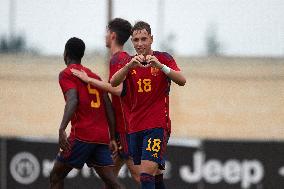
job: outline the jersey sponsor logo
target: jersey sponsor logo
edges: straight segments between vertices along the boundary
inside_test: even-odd
[[[243,159],[245,160],[229,159],[225,161],[217,159],[207,159],[204,152],[198,151],[193,154],[193,162],[192,166],[190,165],[185,165],[181,166],[180,171],[180,175],[182,180],[188,183],[195,183],[199,182],[203,180],[210,184],[217,184],[223,182],[230,184],[235,184],[240,183],[240,188],[245,189],[252,188],[252,185],[261,182],[265,174],[264,171],[264,167],[261,161],[256,159]]]

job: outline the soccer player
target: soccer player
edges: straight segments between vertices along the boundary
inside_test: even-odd
[[[120,149],[118,155],[115,159],[115,172],[118,176],[119,171],[125,162],[131,174],[133,179],[137,182],[139,182],[139,174],[138,167],[134,166],[132,158],[130,158],[129,149],[128,142],[129,144],[129,136],[127,133],[128,123],[130,108],[130,104],[129,97],[130,93],[125,93],[127,90],[127,83],[122,83],[117,87],[112,87],[109,83],[97,80],[96,78],[92,78],[82,71],[78,70],[72,69],[72,73],[84,81],[92,85],[100,88],[111,93],[112,99],[112,105],[114,109],[116,120],[116,139],[120,145]],[[128,21],[120,18],[115,18],[108,23],[106,36],[105,40],[106,44],[106,47],[110,49],[111,57],[109,65],[109,80],[115,72],[121,68],[130,61],[131,57],[129,56],[127,52],[123,51],[123,47],[125,43],[129,38],[131,34],[131,30],[132,26]]]
[[[119,85],[123,82],[128,82],[130,90],[126,92],[133,93],[131,99],[132,104],[129,123],[130,143],[131,153],[133,157],[134,164],[140,165],[140,180],[142,189],[164,189],[165,187],[161,170],[165,168],[165,162],[164,155],[171,130],[171,123],[169,115],[169,95],[171,80],[181,86],[185,85],[186,81],[172,56],[165,52],[153,51],[151,47],[153,41],[153,37],[151,33],[151,28],[149,24],[140,20],[133,26],[131,39],[134,47],[137,53],[126,65],[114,74],[110,81],[111,85],[115,87]]]
[[[110,100],[107,94],[101,90],[83,82],[72,74],[70,70],[73,68],[83,70],[94,78],[100,80],[100,78],[89,70],[81,65],[81,60],[84,54],[85,48],[84,42],[80,39],[73,37],[68,40],[65,46],[64,55],[64,61],[67,66],[59,75],[59,81],[66,103],[62,120],[59,130],[59,143],[60,151],[57,156],[55,163],[50,175],[50,189],[59,189],[64,188],[64,179],[73,168],[81,169],[85,163],[90,167],[93,167],[104,182],[107,187],[113,189],[119,189],[121,187],[113,171],[113,161],[111,157],[111,152],[109,148],[115,152],[117,149],[114,133],[115,121],[113,112]],[[65,129],[71,120],[71,131],[68,139]]]

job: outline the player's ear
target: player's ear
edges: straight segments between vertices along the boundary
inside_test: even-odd
[[[111,32],[111,39],[114,40],[115,40],[117,36],[115,32]]]
[[[153,35],[151,35],[150,37],[151,41],[151,45],[153,42]]]

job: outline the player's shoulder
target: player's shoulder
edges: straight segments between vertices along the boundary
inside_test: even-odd
[[[129,54],[128,53],[124,51],[121,51],[116,53],[111,57],[110,62],[111,65],[117,64],[119,64],[123,63],[131,58]]]
[[[88,68],[86,67],[81,68],[87,73],[87,75],[93,78],[101,80],[100,76]]]
[[[59,73],[59,78],[60,80],[65,78],[68,77],[72,76],[72,74],[69,68],[68,67],[64,69]]]
[[[90,69],[84,66],[83,65],[81,69],[85,71],[87,73],[93,73]]]
[[[154,51],[153,53],[154,55],[155,56],[159,58],[162,58],[166,60],[174,60],[173,56],[171,55],[167,52]]]
[[[71,79],[72,78],[77,78],[72,74],[71,70],[72,68],[75,69],[79,70],[84,69],[86,71],[84,66],[80,64],[72,64],[68,66],[59,73],[59,80],[60,78],[64,79],[62,78],[67,78]]]

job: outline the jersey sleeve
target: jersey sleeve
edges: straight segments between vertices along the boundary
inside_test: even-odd
[[[61,72],[59,75],[59,83],[63,93],[64,95],[68,90],[73,89],[77,89],[77,86],[75,80],[73,76],[68,74],[64,72]]]
[[[180,69],[177,65],[176,62],[173,57],[169,54],[165,52],[163,53],[164,57],[164,61],[163,65],[164,64],[172,69],[176,71],[180,71]]]

